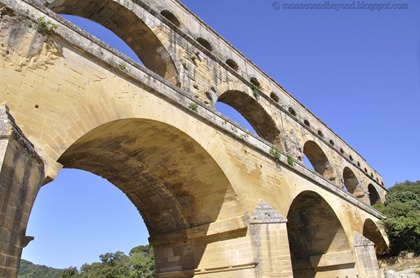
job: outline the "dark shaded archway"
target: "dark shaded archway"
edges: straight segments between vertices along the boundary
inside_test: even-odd
[[[287,225],[288,229],[289,245],[292,259],[293,277],[297,278],[302,277],[316,277],[318,273],[328,274],[328,277],[337,277],[334,275],[340,271],[340,278],[345,273],[353,273],[355,264],[347,237],[340,222],[332,209],[324,199],[315,192],[305,191],[297,196],[294,200],[289,210],[287,217],[288,221]]]
[[[240,113],[251,125],[260,137],[277,146],[281,149],[283,149],[281,140],[280,136],[280,132],[271,116],[270,116],[256,99],[250,96],[243,92],[239,91],[232,90],[224,93],[219,97],[218,101],[226,104],[230,106]]]
[[[316,172],[320,174],[330,181],[335,181],[335,174],[333,169],[327,157],[323,151],[319,146],[318,144],[313,141],[308,141],[304,144],[303,151],[304,155],[307,157]]]
[[[58,1],[58,0],[51,3],[47,6],[57,13],[73,15],[79,16],[93,21],[101,25],[110,30],[127,43],[136,54],[145,66],[157,74],[163,77],[172,83],[176,84],[177,74],[176,68],[168,52],[154,33],[138,16],[124,6],[119,4],[115,1],[109,0],[88,0],[84,1],[70,0],[66,0]]]
[[[389,249],[388,245],[385,240],[378,227],[371,219],[366,219],[366,220],[363,226],[363,235],[367,238],[374,243],[375,250],[376,254],[381,255],[389,253]]]
[[[345,167],[343,171],[343,182],[347,191],[354,196],[359,199],[363,199],[364,195],[364,193],[355,174],[354,173],[349,167]]]
[[[198,227],[205,232],[211,223],[219,220],[228,219],[239,216],[240,210],[233,190],[223,172],[211,157],[197,142],[181,131],[169,125],[156,121],[140,119],[127,119],[112,122],[100,126],[89,132],[79,139],[63,153],[59,160],[65,167],[82,169],[103,177],[123,191],[135,206],[143,218],[150,235],[159,246],[155,245],[157,269],[161,269],[178,267],[183,270],[191,271],[197,266],[205,249],[205,243],[199,248],[192,248],[191,241],[187,241],[187,229]],[[167,242],[167,235],[176,233],[180,243],[170,237],[171,241]],[[164,249],[174,247],[169,258]],[[162,234],[166,240],[158,240]]]
[[[371,184],[368,185],[369,196],[370,204],[372,205],[380,203],[382,203],[382,201],[376,188]]]

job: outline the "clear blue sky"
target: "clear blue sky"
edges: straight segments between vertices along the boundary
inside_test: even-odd
[[[358,10],[274,10],[272,0],[257,1],[253,0],[184,0],[182,2],[285,88],[354,148],[382,175],[388,188],[399,181],[420,179],[420,29],[420,0],[388,0],[392,3],[409,3],[409,10],[384,10],[380,11]],[[27,234],[36,237],[24,250],[23,257],[37,263],[57,267],[80,266],[84,263],[97,261],[100,254],[121,250],[127,253],[134,246],[147,243],[148,234],[135,208],[119,190],[102,179],[86,172],[71,170],[63,170],[55,181],[42,188],[32,213]],[[289,4],[306,1],[288,0]],[[353,1],[338,1],[334,3],[350,3]],[[375,3],[385,3],[389,1],[376,0]],[[91,32],[99,31],[96,26]]]

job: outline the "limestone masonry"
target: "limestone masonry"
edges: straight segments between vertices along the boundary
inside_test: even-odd
[[[26,235],[26,227],[35,198],[42,185],[52,181],[63,167],[83,169],[105,178],[122,190],[138,210],[148,229],[156,258],[157,277],[366,277],[380,277],[376,256],[388,251],[387,239],[376,223],[384,217],[370,206],[385,199],[386,189],[381,176],[351,147],[279,85],[176,0],[0,0],[0,277],[16,278],[22,250],[33,238]],[[62,18],[59,14],[73,14],[92,20],[111,30],[129,45],[145,65],[140,65]],[[249,121],[259,135],[254,135],[217,112],[213,106],[218,101],[231,105]],[[303,165],[304,155],[311,161],[314,171]]]

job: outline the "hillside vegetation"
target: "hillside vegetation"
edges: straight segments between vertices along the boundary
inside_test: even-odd
[[[412,182],[407,180],[406,182],[398,183],[390,189],[384,204],[374,205],[377,209],[386,215],[387,219],[383,220],[382,224],[389,238],[391,246],[390,255],[393,256],[398,256],[402,252],[411,252],[418,256],[420,253],[420,181]]]
[[[62,270],[49,267],[41,265],[36,265],[31,262],[22,259],[20,265],[19,271],[18,278],[61,278]]]
[[[151,246],[147,245],[145,246],[138,246],[132,249],[128,256],[119,251],[115,253],[107,253],[99,256],[101,262],[95,262],[91,264],[83,264],[80,268],[72,267],[62,270],[34,264],[22,259],[19,271],[18,278],[150,278],[154,277],[155,268],[153,250]]]

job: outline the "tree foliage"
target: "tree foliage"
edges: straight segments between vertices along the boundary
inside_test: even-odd
[[[118,251],[115,253],[107,253],[99,256],[100,262],[96,262],[91,264],[85,264],[81,266],[80,271],[74,268],[69,268],[64,270],[61,277],[64,278],[150,278],[154,277],[155,270],[153,248],[147,245],[148,246],[137,246],[130,251],[129,256],[126,255],[122,252]]]
[[[58,269],[51,268],[46,266],[33,264],[33,263],[22,259],[20,265],[18,276],[18,278],[56,278],[60,277],[62,271]]]
[[[415,182],[405,181],[407,182],[398,183],[390,189],[386,200],[384,204],[374,205],[377,209],[387,216],[387,219],[383,220],[382,222],[390,240],[391,248],[391,255],[397,255],[403,251],[413,252],[417,255],[420,255],[420,180]]]
[[[70,267],[63,270],[44,266],[36,265],[28,261],[22,260],[19,271],[18,278],[150,278],[154,277],[155,270],[155,266],[153,249],[150,245],[143,246],[141,245],[134,248],[129,252],[129,257],[120,251],[113,253],[106,253],[99,256],[100,261],[89,264],[82,265],[79,270],[75,267]]]

